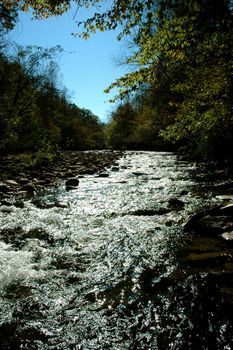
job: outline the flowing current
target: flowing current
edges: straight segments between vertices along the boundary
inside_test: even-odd
[[[212,349],[231,349],[229,325],[219,315],[215,317],[216,306],[209,305],[203,316],[203,306],[212,298],[210,289],[206,287],[205,273],[191,273],[180,267],[178,249],[185,244],[186,234],[182,226],[190,215],[201,209],[218,201],[205,187],[207,182],[198,174],[195,164],[178,159],[173,153],[143,152],[125,152],[116,165],[107,170],[109,176],[101,178],[91,174],[81,178],[77,189],[66,192],[64,182],[55,189],[48,191],[36,199],[45,206],[38,206],[34,196],[26,198],[22,205],[0,208],[0,349],[50,350],[103,349],[123,350]]]

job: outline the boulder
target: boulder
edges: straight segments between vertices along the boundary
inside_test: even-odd
[[[224,232],[221,236],[224,240],[228,241],[232,241],[233,243],[233,231],[229,232]]]
[[[133,212],[129,213],[129,215],[138,216],[149,216],[162,215],[166,214],[170,212],[170,210],[166,208],[160,208],[156,209],[140,209]],[[126,215],[128,215],[127,213]]]
[[[5,199],[3,201],[2,199],[1,205],[4,206],[9,206],[9,207],[13,205],[13,204]]]
[[[229,181],[226,181],[216,184],[215,187],[217,190],[225,191],[228,190],[232,190],[233,188],[233,181],[231,180],[227,180]]]
[[[219,206],[202,212],[197,213],[192,217],[188,221],[184,226],[187,231],[191,231],[199,233],[217,234],[221,234],[227,231],[232,231],[233,227],[233,204],[230,204],[223,207]]]
[[[232,260],[232,256],[221,252],[214,252],[198,253],[192,252],[194,253],[189,254],[183,261],[187,262],[188,264],[196,267],[201,266],[215,266],[221,263],[225,263],[231,260]]]
[[[35,188],[34,184],[27,184],[21,187],[21,191],[25,192],[23,191],[25,191],[30,194],[34,194],[36,192],[36,188]]]
[[[230,203],[229,204],[225,206],[220,208],[219,211],[221,214],[221,215],[225,215],[232,216],[233,218],[233,204],[232,202]]]
[[[182,190],[180,193],[181,196],[184,196],[189,194],[189,191],[185,190]]]
[[[2,183],[0,183],[0,192],[2,192],[4,194],[8,193],[10,190],[10,189],[6,184]]]
[[[75,178],[70,178],[66,181],[65,186],[66,184],[66,188],[70,187],[74,188],[72,187],[77,187],[79,184],[79,179]]]
[[[92,175],[98,170],[95,168],[88,168],[90,169],[86,168],[81,168],[83,169],[80,169],[79,173],[83,175]]]
[[[138,176],[143,176],[148,174],[141,172],[140,172],[132,172],[133,175]]]
[[[174,208],[175,209],[180,209],[184,207],[185,203],[182,201],[176,198],[170,198],[168,201],[170,207]]]
[[[18,179],[18,183],[22,185],[24,185],[28,183],[29,183],[29,179],[25,177],[21,177]]]
[[[104,178],[109,177],[109,174],[107,173],[100,173],[99,172],[98,177]]]
[[[208,233],[219,234],[225,231],[230,231],[232,227],[233,229],[233,223],[231,217],[227,216],[220,216],[205,215],[205,216],[198,218],[198,216],[195,217],[199,220],[196,221],[191,219],[185,226],[189,231],[197,231],[200,233]]]
[[[17,186],[18,184],[16,181],[12,180],[8,180],[4,181],[7,182],[5,183],[11,186]]]

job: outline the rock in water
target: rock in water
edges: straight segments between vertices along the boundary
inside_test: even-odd
[[[182,201],[176,198],[170,198],[168,202],[171,208],[172,207],[174,209],[180,209],[184,207],[185,203]]]
[[[66,187],[77,187],[79,184],[79,179],[75,178],[69,178],[66,182],[66,184],[65,182]]]
[[[99,172],[98,177],[104,178],[109,177],[109,174],[107,173],[100,173]]]

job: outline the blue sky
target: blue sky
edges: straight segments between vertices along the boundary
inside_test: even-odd
[[[111,84],[115,79],[123,74],[125,70],[116,64],[117,59],[121,56],[125,48],[123,44],[117,41],[115,32],[98,33],[92,36],[89,40],[85,41],[71,35],[71,33],[79,31],[75,22],[78,21],[84,15],[78,11],[74,20],[75,7],[67,13],[59,17],[54,17],[44,20],[32,20],[30,14],[20,13],[18,24],[11,34],[11,39],[22,45],[35,45],[49,48],[60,44],[64,51],[58,61],[64,86],[69,90],[71,99],[75,103],[80,107],[89,109],[103,121],[107,121],[107,117],[114,106],[107,101],[111,96],[111,94],[106,94],[102,91]]]

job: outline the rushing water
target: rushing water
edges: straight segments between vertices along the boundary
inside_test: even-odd
[[[46,205],[39,208],[34,198],[26,198],[23,205],[0,208],[0,265],[0,339],[1,349],[53,350],[100,349],[128,350],[206,349],[231,349],[229,338],[230,326],[222,319],[216,319],[214,312],[216,305],[208,306],[206,318],[200,317],[203,305],[200,299],[211,300],[211,292],[206,286],[206,279],[200,274],[190,274],[180,268],[176,252],[186,239],[182,226],[189,216],[198,209],[216,201],[210,192],[204,190],[206,183],[197,173],[195,164],[180,160],[172,153],[142,152],[126,152],[116,165],[109,170],[109,177],[101,178],[94,175],[81,178],[78,189],[67,192],[63,183],[57,188],[40,196],[37,200]],[[210,295],[204,295],[209,290]]]

